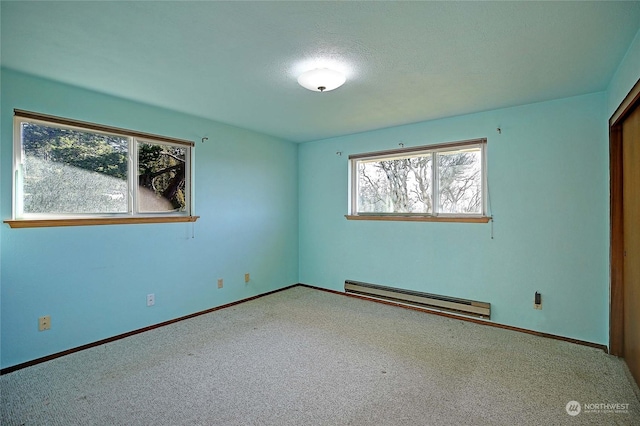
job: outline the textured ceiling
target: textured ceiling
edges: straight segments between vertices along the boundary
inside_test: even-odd
[[[1,54],[2,66],[105,93],[220,121],[299,142],[319,139],[397,125],[577,95],[605,90],[640,26],[640,2],[194,2],[113,2],[97,1],[65,2],[1,1]],[[348,75],[346,85],[329,93],[310,92],[296,84],[298,73],[327,62]]]

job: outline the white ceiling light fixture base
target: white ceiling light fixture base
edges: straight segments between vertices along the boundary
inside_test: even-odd
[[[298,83],[307,89],[319,92],[324,92],[333,90],[341,86],[345,83],[346,79],[345,75],[340,72],[326,68],[318,68],[316,69],[310,70],[303,73],[298,77]]]

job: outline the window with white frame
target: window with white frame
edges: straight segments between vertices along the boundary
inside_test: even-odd
[[[14,127],[14,219],[85,218],[155,216],[191,216],[191,166],[192,142],[23,111],[15,110]]]
[[[415,216],[438,217],[485,217],[487,212],[486,205],[486,138],[468,141],[353,155],[349,156],[350,162],[351,188],[350,195],[350,216]]]

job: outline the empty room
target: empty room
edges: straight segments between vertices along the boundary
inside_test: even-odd
[[[547,2],[254,1],[1,1],[0,10],[0,419],[1,425],[640,425],[640,14],[640,1]]]

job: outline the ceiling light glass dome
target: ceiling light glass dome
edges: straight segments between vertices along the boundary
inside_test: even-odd
[[[298,77],[298,83],[309,90],[321,92],[330,91],[342,86],[346,82],[346,77],[341,72],[325,68],[318,68],[316,69],[310,70],[303,73]]]

